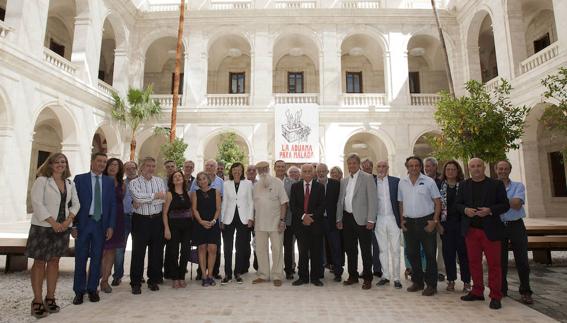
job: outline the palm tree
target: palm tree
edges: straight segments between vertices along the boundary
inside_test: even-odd
[[[442,29],[440,23],[436,5],[435,0],[431,0],[431,3],[437,26],[439,34],[439,38],[442,45],[444,57],[444,61],[446,70],[446,74],[448,82],[449,88],[449,92],[452,97],[455,97],[454,88],[451,70],[449,62],[448,54],[445,40]]]
[[[135,156],[136,142],[135,136],[137,131],[142,123],[152,118],[155,118],[160,115],[161,111],[160,103],[151,98],[153,91],[153,87],[150,83],[144,90],[129,88],[127,95],[127,101],[123,100],[117,93],[112,93],[114,104],[112,110],[112,118],[124,124],[129,127],[131,132],[130,151],[130,161],[134,160]]]
[[[178,30],[178,36],[176,50],[176,55],[174,75],[173,88],[173,99],[172,106],[171,117],[170,138],[169,136],[170,143],[173,143],[176,137],[176,116],[179,99],[180,71],[181,59],[182,41],[184,26],[184,22],[185,0],[180,0],[180,12]]]

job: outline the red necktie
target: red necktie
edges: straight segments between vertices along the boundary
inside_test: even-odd
[[[306,183],[306,188],[304,196],[304,213],[306,213],[307,215],[308,209],[308,205],[310,194],[309,183]]]

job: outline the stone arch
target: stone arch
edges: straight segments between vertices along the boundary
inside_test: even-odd
[[[367,36],[371,38],[378,43],[381,47],[383,52],[385,53],[389,51],[389,42],[384,36],[385,33],[380,30],[380,29],[366,25],[356,25],[345,33],[340,35],[339,34],[338,43],[340,47],[344,41],[350,37],[357,34],[362,34]]]
[[[443,90],[447,90],[449,86],[446,74],[446,69],[445,56],[443,51],[443,47],[438,37],[434,37],[432,34],[414,34],[408,42],[406,46],[408,53],[408,72],[419,73],[412,75],[419,76],[419,81],[409,77],[410,92],[415,93],[437,93]],[[418,81],[419,85],[414,83],[414,81]]]
[[[121,149],[121,140],[122,142],[120,131],[115,127],[111,125],[109,121],[104,121],[96,127],[94,132],[91,137],[92,138],[92,153],[97,151],[95,144],[99,143],[96,138],[98,134],[101,145],[104,143],[105,150],[103,151],[112,157],[122,158]]]
[[[251,148],[248,143],[246,137],[242,136],[236,132],[232,131],[226,131],[226,129],[221,129],[224,131],[217,131],[217,134],[213,136],[209,135],[207,141],[205,141],[204,148],[202,152],[203,161],[205,162],[210,159],[216,159],[217,150],[217,146],[220,141],[221,136],[233,132],[236,136],[236,144],[243,150],[244,154],[244,158],[242,162],[245,166],[250,162],[251,153],[250,155]]]
[[[125,50],[128,49],[128,40],[129,32],[122,18],[116,13],[108,10],[103,20],[107,20],[112,27],[114,33],[116,44],[116,49],[121,50],[121,49]]]
[[[343,147],[343,170],[347,171],[347,157],[352,153],[357,153],[362,160],[367,159],[373,160],[374,166],[378,160],[386,160],[390,161],[393,150],[389,150],[387,142],[377,131],[373,131],[369,129],[361,129],[352,133],[347,137]]]
[[[411,144],[412,149],[411,154],[423,158],[432,156],[432,147],[427,143],[425,139],[427,135],[439,136],[442,132],[438,129],[431,128],[433,129],[428,129],[423,131],[419,133],[419,135],[412,139],[412,146]]]
[[[175,63],[177,40],[177,36],[166,36],[157,39],[152,42],[145,52],[144,75],[143,82],[144,88],[151,83],[154,85],[154,94],[172,94],[173,76],[175,67]],[[185,60],[182,58],[180,70],[183,74],[184,68]],[[180,94],[182,94],[184,77],[182,77],[180,87]]]
[[[219,128],[209,132],[208,134],[199,141],[199,146],[197,151],[202,158],[205,158],[205,152],[206,148],[211,142],[215,137],[219,137],[220,135],[232,132],[236,134],[243,142],[247,148],[245,152],[249,161],[253,157],[253,153],[252,148],[253,146],[246,134],[239,130],[235,128],[229,127],[222,127],[224,128]]]
[[[245,40],[248,44],[250,48],[250,51],[253,51],[253,40],[249,34],[239,29],[238,25],[232,25],[230,26],[224,26],[216,30],[210,35],[207,38],[207,42],[205,47],[207,54],[211,50],[212,46],[219,40],[227,36],[233,36],[241,38]]]
[[[250,93],[252,80],[252,58],[252,45],[247,37],[238,32],[230,33],[225,32],[216,34],[214,41],[209,41],[207,55],[208,64],[207,91],[208,94]],[[244,73],[244,79],[235,77],[234,89],[231,89],[232,85],[230,75],[230,73]],[[241,86],[243,82],[244,87]]]
[[[469,79],[483,80],[483,74],[481,66],[481,59],[479,47],[479,40],[482,26],[486,19],[490,19],[492,22],[494,16],[491,9],[487,6],[482,6],[473,16],[466,30],[466,40],[465,40],[469,71]],[[496,53],[494,53],[494,57],[496,57]],[[495,44],[494,49],[495,51]]]
[[[368,93],[385,93],[387,85],[387,67],[386,58],[387,54],[382,44],[373,37],[367,33],[351,33],[349,36],[343,39],[340,45],[341,63],[341,85],[343,93],[357,93],[361,92]],[[347,83],[347,72],[356,73],[361,73],[362,78],[361,82],[357,82],[353,81],[349,86]],[[352,77],[356,77],[355,73]]]
[[[150,46],[156,41],[162,38],[171,37],[177,39],[177,33],[178,31],[176,26],[175,28],[169,27],[158,27],[152,31],[147,34],[143,35],[139,42],[138,50],[144,58],[145,57]],[[183,46],[184,50],[188,48],[187,43],[187,34],[183,39]]]

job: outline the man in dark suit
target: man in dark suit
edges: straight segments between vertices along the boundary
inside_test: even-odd
[[[312,164],[304,164],[301,168],[302,180],[292,185],[290,199],[290,206],[292,213],[292,226],[298,240],[299,254],[299,262],[298,267],[299,279],[292,283],[295,286],[303,285],[310,282],[316,286],[324,286],[319,277],[322,277],[321,266],[323,227],[325,204],[324,187],[314,180],[314,168]],[[311,273],[309,273],[309,261],[311,265]]]
[[[382,277],[383,273],[382,272],[382,267],[380,255],[380,250],[379,246],[378,241],[374,233],[372,236],[372,265],[373,275],[378,277]],[[369,174],[373,176],[375,183],[378,175],[373,174],[373,161],[367,158],[362,161],[361,166],[362,171]]]
[[[76,217],[74,225],[75,247],[75,267],[73,288],[76,295],[73,301],[75,305],[82,304],[85,292],[87,292],[90,302],[99,302],[98,288],[104,240],[109,240],[112,236],[115,225],[116,211],[116,199],[114,185],[112,177],[101,175],[106,165],[107,157],[105,153],[94,153],[91,157],[91,171],[87,173],[76,176],[74,180],[81,207]],[[86,273],[86,265],[88,257],[90,260],[88,280]]]
[[[508,211],[510,207],[505,187],[503,182],[486,177],[484,161],[478,158],[474,158],[469,161],[468,166],[471,178],[464,181],[457,192],[456,203],[457,210],[463,215],[461,226],[462,232],[465,237],[470,270],[473,281],[473,288],[471,292],[460,298],[464,301],[471,301],[484,300],[484,291],[482,258],[483,252],[487,260],[490,294],[490,309],[500,309],[502,296],[501,287],[502,283],[501,268],[501,243],[504,233],[504,226],[499,216]]]
[[[325,205],[322,224],[324,236],[327,241],[330,248],[330,259],[327,257],[327,263],[333,264],[333,272],[335,275],[334,281],[339,283],[342,279],[343,269],[343,254],[341,246],[341,241],[340,232],[336,227],[336,216],[337,204],[340,192],[340,182],[327,177],[329,173],[327,165],[321,162],[316,168],[317,182],[323,186],[325,195],[324,205]]]

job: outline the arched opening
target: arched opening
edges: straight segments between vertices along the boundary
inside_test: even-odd
[[[156,174],[161,175],[165,174],[164,166],[165,158],[161,150],[161,146],[166,144],[168,142],[168,138],[163,135],[152,135],[144,141],[140,148],[138,155],[137,155],[140,161],[146,157],[152,157],[156,159]]]
[[[320,89],[319,80],[319,49],[312,39],[300,34],[289,34],[279,38],[274,45],[273,56],[273,93],[288,93],[292,94],[309,93],[319,93]]]
[[[109,85],[113,85],[114,69],[114,63],[116,44],[116,39],[114,30],[108,18],[104,21],[103,30],[101,49],[99,62],[98,79],[108,84]]]
[[[250,94],[251,74],[251,68],[250,45],[246,39],[237,35],[232,34],[225,35],[215,40],[208,50],[208,66],[207,89],[207,94]]]
[[[423,159],[424,158],[433,156],[433,148],[430,144],[430,139],[439,136],[439,133],[433,132],[431,132],[433,131],[422,134],[416,141],[413,147],[413,155],[419,157]]]
[[[108,151],[106,136],[104,132],[100,127],[94,134],[91,146],[92,146],[92,153],[100,152],[105,153],[109,152]]]
[[[5,20],[6,10],[7,0],[0,0],[0,20],[3,21]]]
[[[367,35],[363,34],[355,34],[346,38],[341,45],[341,84],[343,93],[385,93],[384,51],[379,42]]]
[[[481,79],[483,83],[487,82],[498,76],[498,68],[496,54],[496,50],[491,16],[487,14],[482,23],[480,28],[478,40],[478,48],[480,60],[481,75]]]
[[[567,164],[562,152],[567,145],[567,136],[556,134],[546,128],[540,120],[542,114],[547,105],[538,103],[531,111],[526,120],[526,130],[522,140],[523,161],[525,172],[528,206],[530,217],[565,217],[567,213]]]
[[[144,77],[143,86],[145,87],[152,83],[153,85],[154,94],[169,95],[173,93],[173,80],[175,69],[175,62],[177,42],[177,37],[164,37],[155,41],[151,44],[146,52],[145,58]],[[182,59],[180,69],[181,73],[180,78],[179,94],[182,94],[183,82],[184,59]]]
[[[49,8],[45,38],[43,46],[60,56],[70,61],[72,52],[74,33],[74,29],[76,13],[76,5],[74,0],[60,0],[56,1],[49,1]]]
[[[30,194],[32,185],[36,178],[37,170],[51,154],[61,152],[62,148],[63,134],[63,130],[62,123],[51,106],[43,110],[39,115],[35,123],[29,169],[27,203],[28,214],[32,210],[31,205]]]
[[[361,132],[350,137],[346,143],[344,149],[344,161],[343,170],[348,173],[347,159],[350,154],[355,153],[359,156],[362,161],[368,159],[372,161],[375,167],[377,161],[388,160],[389,154],[385,143],[377,136],[371,133]]]
[[[411,38],[407,46],[408,53],[409,81],[410,93],[425,93],[434,94],[443,90],[447,90],[449,86],[446,73],[443,50],[441,43],[438,39],[428,35],[416,35]]]
[[[213,137],[208,141],[204,148],[203,155],[204,161],[212,159],[217,160],[219,150],[219,146],[222,142],[224,137],[225,141],[229,133],[234,133],[229,130]],[[236,133],[234,137],[234,142],[236,145],[244,155],[243,160],[241,161],[244,165],[248,165],[249,161],[249,153],[250,151],[246,140]]]

